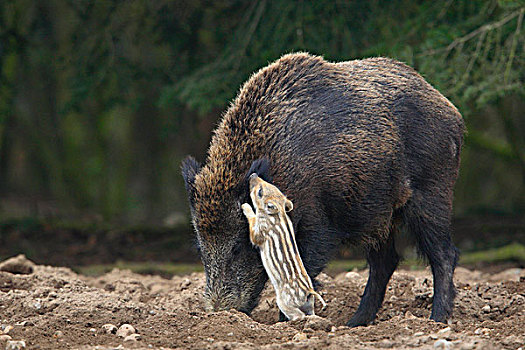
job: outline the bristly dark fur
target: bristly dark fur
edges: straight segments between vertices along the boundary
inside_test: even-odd
[[[181,165],[181,169],[186,189],[189,194],[193,193],[194,189],[194,185],[195,177],[200,169],[201,167],[199,163],[193,157],[189,156],[182,161]]]
[[[458,173],[464,126],[461,116],[454,106],[410,67],[391,59],[375,58],[336,63],[303,52],[285,56],[254,74],[244,85],[215,132],[203,168],[192,158],[184,162],[183,171],[207,279],[206,294],[207,308],[214,310],[233,308],[248,312],[256,305],[267,278],[258,254],[249,243],[247,223],[239,207],[246,198],[246,177],[252,168],[264,174],[295,204],[292,216],[299,251],[309,275],[313,278],[323,269],[342,240],[365,244],[371,274],[358,310],[349,322],[351,326],[369,324],[374,318],[383,300],[387,284],[400,259],[393,243],[400,224],[416,238],[419,250],[429,261],[434,275],[434,295],[432,319],[443,322],[451,315],[455,291],[452,278],[458,254],[450,235],[453,188]]]

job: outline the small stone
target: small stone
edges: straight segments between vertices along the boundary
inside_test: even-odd
[[[184,279],[181,283],[181,289],[184,290],[188,288],[191,284],[191,282],[188,278]]]
[[[293,336],[292,341],[297,342],[305,341],[309,339],[308,338],[306,334],[302,332],[299,332]]]
[[[117,332],[117,327],[115,325],[111,324],[105,324],[100,328],[102,329],[104,333],[109,334],[116,334]]]
[[[0,337],[0,342],[5,341],[11,340],[12,338],[12,337],[6,334],[1,334]]]
[[[13,328],[14,327],[10,325],[6,325],[2,324],[0,327],[0,334],[8,334]]]
[[[21,350],[26,348],[26,344],[25,341],[21,340],[22,341],[7,341],[6,350]]]
[[[142,339],[141,337],[142,336],[136,333],[134,333],[129,335],[124,338],[124,341],[138,341]]]
[[[59,339],[57,338],[62,338],[64,335],[65,334],[61,331],[56,331],[53,335],[53,337]]]
[[[154,310],[150,310],[149,313],[151,315],[156,315],[156,311]]]
[[[437,332],[439,334],[443,334],[451,331],[451,328],[449,327],[445,327],[447,328],[442,329]]]
[[[235,335],[234,334],[233,332],[230,332],[226,335],[231,336]]]
[[[489,313],[491,310],[491,309],[490,305],[486,304],[488,305],[483,306],[481,310],[485,313]]]
[[[449,350],[451,347],[452,343],[444,339],[440,339],[436,341],[433,346],[436,349]]]
[[[90,330],[89,331],[93,333],[96,333],[96,329],[94,328],[90,328]]]
[[[116,333],[117,336],[124,338],[132,334],[136,333],[135,328],[129,324],[124,324],[120,326]]]
[[[409,319],[413,319],[417,318],[417,317],[413,315],[410,311],[407,311],[405,314],[405,318]]]
[[[474,333],[478,335],[486,335],[486,336],[490,334],[490,329],[486,328],[479,328],[475,330]]]
[[[32,326],[35,324],[29,321],[20,321],[22,322],[18,322],[14,325],[25,327],[28,326]]]
[[[424,334],[425,333],[420,331],[415,333],[412,335],[415,337],[423,336]]]

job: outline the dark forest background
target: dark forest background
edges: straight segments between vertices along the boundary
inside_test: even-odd
[[[28,218],[107,224],[112,226],[189,227],[187,202],[179,167],[181,159],[189,153],[203,161],[212,130],[243,82],[255,71],[288,52],[307,51],[335,61],[377,56],[392,57],[411,65],[460,109],[468,126],[459,181],[456,186],[455,213],[457,219],[496,217],[503,224],[508,220],[521,222],[525,211],[525,40],[523,24],[525,0],[422,1],[404,0],[382,1],[283,1],[200,0],[166,1],[3,0],[0,4],[0,221]]]

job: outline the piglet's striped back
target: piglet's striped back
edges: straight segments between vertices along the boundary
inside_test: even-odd
[[[250,237],[252,244],[259,247],[262,261],[271,282],[276,292],[278,305],[282,312],[290,319],[299,319],[307,315],[313,315],[314,297],[318,298],[325,308],[326,304],[320,295],[314,290],[312,282],[304,266],[297,247],[293,225],[287,212],[293,208],[293,204],[282,194],[278,188],[256,176],[251,176],[250,181],[250,195],[256,209],[255,214],[250,205],[246,203],[242,206],[245,215],[248,219],[250,227]]]

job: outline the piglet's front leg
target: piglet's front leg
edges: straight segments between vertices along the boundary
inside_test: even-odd
[[[256,215],[252,208],[248,203],[244,203],[241,207],[243,210],[243,212],[247,219],[248,219],[250,236],[250,240],[253,245],[258,246],[262,245],[263,241],[263,235],[260,233],[256,224]]]

